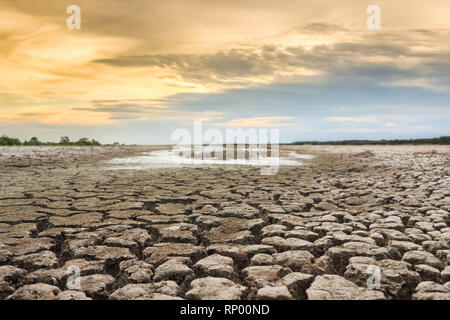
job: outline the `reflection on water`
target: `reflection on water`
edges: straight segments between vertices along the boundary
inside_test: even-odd
[[[247,150],[239,156],[229,159],[230,158],[221,159],[213,155],[207,158],[202,158],[201,154],[192,152],[189,156],[183,156],[181,149],[175,150],[161,150],[143,153],[141,156],[137,156],[125,158],[116,158],[106,162],[106,169],[117,169],[140,170],[155,168],[170,168],[181,167],[204,166],[231,165],[262,166],[295,166],[302,165],[301,159],[312,159],[313,155],[306,155],[298,154],[293,151],[281,151],[279,157],[271,157],[269,151],[269,156],[265,156],[260,154],[259,158],[250,156],[254,150]]]

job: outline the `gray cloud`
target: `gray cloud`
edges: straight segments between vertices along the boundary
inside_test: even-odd
[[[151,114],[161,114],[167,111],[167,108],[161,109],[161,102],[153,101],[146,99],[133,99],[131,100],[91,100],[91,107],[79,108],[72,108],[72,110],[86,111],[100,113],[107,113],[111,114],[110,119],[115,120],[128,120],[139,119],[144,116]]]
[[[319,34],[330,34],[343,31],[347,31],[348,30],[336,24],[328,23],[323,23],[317,22],[315,23],[310,23],[304,26],[295,29],[302,33]]]
[[[350,76],[373,77],[383,82],[411,78],[428,78],[429,82],[445,85],[448,78],[448,73],[441,71],[450,69],[450,51],[418,51],[411,47],[407,36],[405,42],[386,43],[382,41],[340,42],[330,45],[317,45],[308,49],[302,46],[280,47],[269,45],[254,49],[233,49],[212,54],[178,54],[122,56],[116,58],[95,60],[94,62],[119,67],[140,67],[147,66],[166,67],[174,69],[184,80],[206,84],[217,83],[230,86],[244,84],[248,85],[250,77],[269,76],[275,78],[283,72],[296,76],[298,68],[302,68],[320,72],[325,75],[336,74],[343,76]],[[405,58],[415,58],[419,62],[409,66],[400,66]],[[424,30],[412,32],[427,34]]]
[[[88,108],[74,108],[74,110],[89,110],[95,112],[101,112],[122,113],[142,113],[142,106],[140,105],[124,104],[117,104],[115,105],[102,107]]]
[[[173,68],[179,71],[185,76],[191,77],[196,73],[200,76],[206,72],[216,76],[227,78],[233,77],[250,76],[255,76],[273,73],[273,65],[264,63],[266,58],[270,58],[265,50],[263,54],[241,49],[231,49],[233,50],[219,52],[209,55],[204,54],[200,55],[180,54],[154,55],[126,56],[110,59],[98,59],[93,62],[102,63],[114,66],[125,67],[138,67],[147,66],[168,67]]]

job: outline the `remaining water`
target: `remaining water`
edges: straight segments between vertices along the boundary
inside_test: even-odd
[[[146,152],[139,156],[124,158],[115,158],[106,162],[107,166],[106,169],[115,169],[142,170],[154,168],[170,168],[181,167],[204,166],[233,165],[260,166],[295,166],[302,165],[301,159],[311,159],[315,156],[298,154],[294,151],[282,152],[280,157],[263,156],[258,159],[220,159],[216,158],[206,159],[200,159],[200,157],[186,157],[174,150],[157,150],[159,151]]]

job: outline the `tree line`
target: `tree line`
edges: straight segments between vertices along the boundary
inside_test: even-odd
[[[287,143],[286,145],[409,145],[419,145],[423,144],[442,145],[450,145],[450,136],[442,136],[438,138],[411,139],[379,140],[353,140],[331,141],[299,141],[291,143]],[[0,146],[101,146],[102,144],[94,139],[82,138],[76,141],[70,141],[68,136],[61,137],[59,142],[42,142],[37,137],[33,137],[28,140],[21,141],[19,138],[13,138],[3,135],[0,138]],[[112,145],[120,145],[117,142]]]
[[[5,135],[0,136],[0,146],[99,146],[102,144],[94,139],[82,138],[76,141],[71,141],[67,136],[61,137],[59,142],[44,142],[40,141],[37,137],[33,137],[28,140],[21,141],[20,139],[16,138],[12,138]]]
[[[380,140],[353,140],[331,141],[300,141],[287,144],[290,145],[419,145],[423,144],[442,145],[450,145],[450,136],[442,136],[438,138],[407,139],[403,139],[387,140],[384,139]]]

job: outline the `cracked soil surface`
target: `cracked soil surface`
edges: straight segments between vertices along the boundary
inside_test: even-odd
[[[450,202],[449,173],[450,148],[446,146],[350,147],[306,147],[288,147],[302,154],[315,154],[314,160],[305,160],[304,166],[282,167],[274,176],[262,176],[257,167],[167,168],[144,170],[105,170],[102,160],[127,156],[154,149],[154,147],[103,147],[91,148],[51,147],[47,148],[5,147],[0,149],[0,299],[233,299],[450,299]],[[380,286],[369,290],[367,281],[378,267],[381,275]],[[73,278],[74,270],[78,270],[80,278]]]

